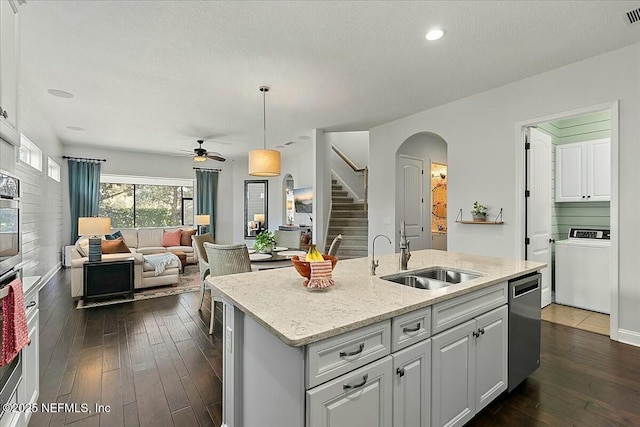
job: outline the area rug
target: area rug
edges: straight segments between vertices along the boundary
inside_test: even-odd
[[[138,291],[136,291],[133,299],[125,297],[104,299],[86,302],[81,299],[77,301],[76,309],[90,308],[129,302],[174,295],[190,292],[198,292],[200,289],[199,269],[197,265],[190,265],[185,267],[185,272],[179,276],[179,283],[175,286],[163,286],[155,288],[149,288]]]

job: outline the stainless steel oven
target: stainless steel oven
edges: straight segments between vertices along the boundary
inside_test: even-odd
[[[7,403],[15,390],[18,384],[22,374],[22,356],[20,352],[9,364],[0,367],[0,404]],[[5,298],[8,294],[8,290],[7,285],[12,281],[18,277],[20,277],[20,271],[15,271],[11,270],[0,277],[0,299]],[[1,308],[0,304],[0,339],[2,338],[1,334],[3,329]],[[4,411],[0,408],[0,416]]]
[[[0,173],[0,275],[9,270],[21,262],[21,241],[20,218],[20,207],[18,199],[20,192],[20,183],[18,179],[5,173]]]

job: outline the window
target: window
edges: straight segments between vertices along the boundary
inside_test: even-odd
[[[193,225],[193,181],[161,178],[129,177],[124,176],[102,175],[100,189],[100,207],[99,216],[111,217],[112,227],[117,228],[174,226],[179,225]]]
[[[29,165],[39,171],[42,171],[42,150],[41,150],[23,134],[21,134],[21,145],[19,149],[19,160],[24,163]]]
[[[58,182],[60,182],[60,167],[52,158],[48,157],[48,176],[52,179]]]

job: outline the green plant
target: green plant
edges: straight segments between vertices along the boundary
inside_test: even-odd
[[[276,241],[273,233],[267,230],[265,230],[257,235],[255,239],[254,245],[254,249],[259,252],[261,252],[270,247],[274,247],[276,245]]]
[[[488,208],[477,201],[475,201],[473,206],[473,210],[471,212],[474,216],[479,217],[486,217]]]

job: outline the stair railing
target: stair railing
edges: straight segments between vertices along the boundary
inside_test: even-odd
[[[362,173],[363,178],[364,192],[364,210],[367,211],[368,207],[368,174],[369,174],[367,166],[360,168],[355,165],[345,154],[334,145],[332,145],[332,149],[356,174]]]

